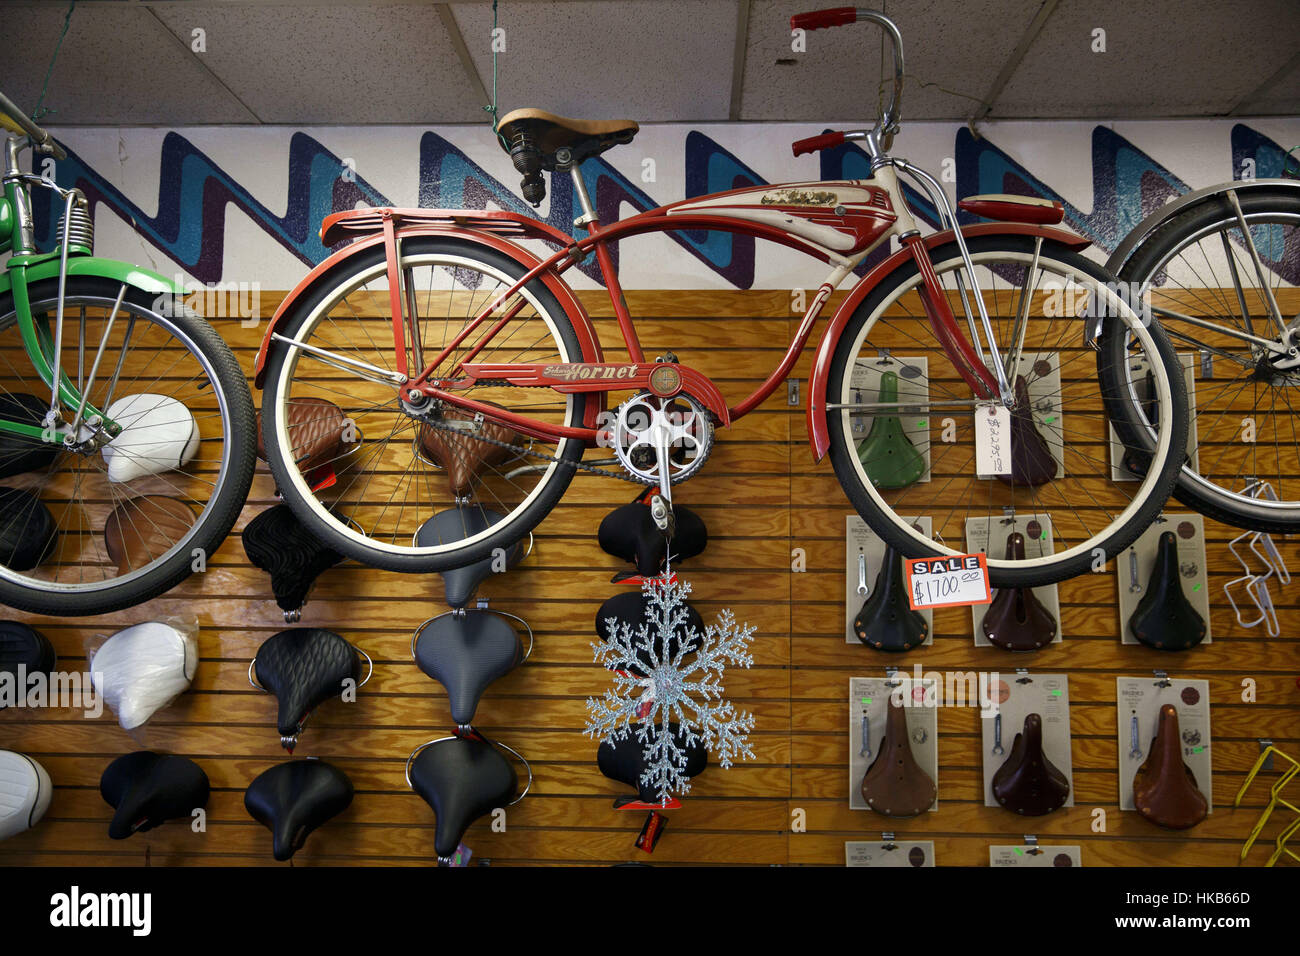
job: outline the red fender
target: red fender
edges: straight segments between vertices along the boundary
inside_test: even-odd
[[[866,296],[893,270],[914,257],[912,251],[905,246],[876,266],[854,286],[831,318],[819,344],[808,389],[807,426],[814,459],[820,462],[829,451],[829,432],[826,420],[826,386],[835,349],[849,319]],[[1037,236],[1058,242],[1075,251],[1088,247],[1092,242],[1072,232],[1043,225],[993,222],[962,226],[962,236],[968,239],[991,235]],[[945,230],[925,237],[924,243],[928,250],[952,241],[953,230]]]
[[[496,233],[539,238],[560,245],[572,245],[572,239],[544,224],[514,213],[495,211],[478,212],[419,209],[357,209],[334,214],[326,218],[321,231],[323,240],[337,241],[346,232],[360,233],[365,237],[333,253],[309,272],[281,302],[271,320],[256,357],[254,383],[260,389],[263,384],[266,357],[271,340],[289,309],[327,272],[350,258],[384,242],[382,214],[387,211],[397,223],[396,236],[400,239],[417,236],[440,236],[457,238],[503,253],[530,271],[542,261],[536,255]],[[583,362],[601,362],[603,354],[591,319],[569,286],[555,272],[547,271],[538,277],[555,296],[573,325],[579,341]],[[595,414],[593,402],[588,411]]]

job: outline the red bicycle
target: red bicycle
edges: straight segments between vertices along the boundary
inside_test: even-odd
[[[853,284],[822,330],[808,392],[807,421],[813,456],[831,455],[837,477],[857,512],[886,541],[908,557],[963,553],[982,540],[996,586],[1038,585],[1085,571],[1129,545],[1160,511],[1184,459],[1189,414],[1177,358],[1159,327],[1141,320],[1104,270],[1079,254],[1089,242],[1060,228],[1060,204],[1010,195],[972,196],[957,205],[987,222],[957,228],[955,212],[936,178],[888,152],[899,126],[904,54],[897,26],[875,11],[841,7],[792,17],[792,28],[809,30],[867,20],[883,28],[893,47],[893,91],[873,128],[814,136],[793,144],[795,156],[854,142],[870,157],[870,179],[757,186],[683,200],[612,223],[599,222],[580,169],[584,160],[632,140],[637,123],[577,121],[526,108],[504,116],[497,128],[534,206],[546,195],[542,171],[570,176],[586,234],[579,238],[512,211],[371,208],[335,213],[321,227],[322,242],[356,239],[316,267],[286,298],[273,318],[257,361],[265,452],[284,498],[315,534],[342,553],[372,565],[405,572],[443,570],[479,560],[525,536],[556,505],[578,469],[658,486],[663,515],[670,518],[672,488],[702,468],[716,434],[760,405],[789,375],[832,293],[874,249],[893,242],[896,250]],[[752,394],[731,405],[714,381],[670,350],[646,352],[621,290],[609,247],[624,238],[677,230],[723,230],[777,243],[830,264],[781,362]],[[609,358],[563,273],[594,254],[614,311],[627,357]],[[355,440],[323,465],[314,447],[327,405],[354,423]],[[923,236],[899,184],[908,176],[939,212],[945,228]],[[1005,525],[1028,517],[1031,545],[1000,552]],[[1118,478],[1107,421],[1141,464]],[[540,238],[556,251],[542,259],[517,243]]]

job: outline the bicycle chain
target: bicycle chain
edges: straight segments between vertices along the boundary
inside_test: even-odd
[[[482,435],[467,433],[466,429],[449,426],[426,418],[416,418],[419,423],[442,431],[454,433],[462,437],[469,436],[472,440],[486,443],[515,452],[520,457],[529,456],[552,462],[560,465],[600,476],[612,478],[643,486],[647,484],[623,471],[614,471],[587,464],[580,460],[574,461],[565,460],[556,456]]]

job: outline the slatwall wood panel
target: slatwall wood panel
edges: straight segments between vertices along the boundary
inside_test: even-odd
[[[1085,865],[1230,865],[1261,807],[1264,780],[1235,812],[1229,807],[1265,736],[1292,753],[1300,752],[1300,714],[1295,680],[1300,604],[1289,590],[1280,594],[1281,638],[1239,628],[1221,600],[1215,603],[1212,644],[1177,656],[1120,644],[1113,575],[1089,576],[1060,585],[1065,643],[1016,657],[972,645],[968,610],[938,610],[934,646],[887,657],[842,641],[843,514],[851,510],[827,463],[811,462],[802,409],[788,407],[783,388],[721,438],[703,474],[678,490],[677,499],[700,512],[711,532],[708,551],[680,567],[707,621],[725,606],[756,627],[754,668],[727,674],[728,695],[756,714],[755,761],[705,772],[671,820],[652,862],[690,864],[843,864],[843,844],[891,830],[900,838],[934,839],[940,864],[986,865],[988,844],[1017,842],[1028,831],[1050,842],[1083,843]],[[0,710],[0,747],[31,753],[57,783],[54,803],[40,827],[0,844],[0,864],[97,865],[152,864],[272,865],[268,835],[242,808],[242,791],[253,777],[284,758],[274,726],[275,700],[247,686],[247,665],[261,642],[284,627],[264,574],[247,563],[238,536],[246,522],[274,502],[271,476],[261,467],[235,532],[201,574],[148,605],[94,619],[54,619],[14,614],[50,636],[64,669],[81,669],[90,639],[151,617],[191,613],[199,619],[201,661],[192,690],[134,734],[126,734],[109,714],[94,722],[66,710]],[[594,742],[583,735],[585,699],[608,685],[590,654],[594,617],[620,564],[599,549],[594,533],[605,512],[631,498],[633,486],[579,474],[566,497],[536,532],[536,550],[520,568],[483,584],[492,605],[529,620],[537,640],[532,660],[490,688],[475,717],[480,730],[527,755],[536,776],[530,796],[508,812],[505,833],[475,824],[465,841],[492,864],[596,864],[646,858],[631,845],[644,815],[609,805],[622,789],[596,771]],[[929,670],[1007,670],[1015,666],[1070,674],[1076,806],[1031,822],[982,805],[977,713],[968,709],[939,710],[941,811],[903,822],[847,809],[845,697],[849,677],[881,675],[886,663]],[[312,716],[295,755],[330,759],[350,774],[358,793],[350,810],[310,837],[296,865],[430,865],[434,860],[432,811],[404,786],[403,765],[409,751],[450,726],[445,693],[409,659],[410,634],[423,620],[445,609],[439,578],[393,574],[347,564],[323,574],[312,594],[302,623],[336,629],[375,658],[376,675],[353,706],[331,701]],[[1118,808],[1113,677],[1157,669],[1210,680],[1214,735],[1214,814],[1190,833],[1169,834]],[[647,352],[673,348],[684,362],[709,369],[732,402],[748,393],[778,360],[796,324],[784,292],[628,292]],[[177,822],[122,842],[108,840],[98,777],[112,758],[141,746],[184,754],[201,763],[214,785],[205,834]],[[1234,572],[1223,544],[1237,532],[1207,520],[1213,593]],[[609,351],[617,358],[617,329],[604,293],[582,293]],[[215,322],[250,373],[261,330]],[[1241,703],[1241,680],[1256,680],[1259,703]],[[793,547],[807,552],[807,572],[790,573]],[[1092,832],[1094,807],[1107,811],[1106,833]],[[813,348],[808,347],[796,373],[806,385]],[[804,811],[807,832],[790,832],[796,809]],[[1268,851],[1261,844],[1249,862],[1261,863]]]

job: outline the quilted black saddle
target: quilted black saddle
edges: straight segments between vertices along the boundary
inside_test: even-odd
[[[23,489],[0,486],[0,564],[12,571],[25,572],[33,569],[47,559],[54,550],[57,536],[56,522],[48,507],[35,495]]]
[[[461,726],[471,724],[479,700],[489,685],[525,661],[532,650],[532,630],[524,621],[516,616],[485,609],[446,612],[425,622],[415,633],[411,647],[413,658],[423,672],[441,684],[447,691],[453,720]],[[525,653],[511,618],[529,631],[529,647]]]
[[[510,762],[493,743],[472,732],[439,739],[422,745],[408,757],[406,772],[407,784],[428,803],[435,813],[435,850],[441,866],[449,863],[472,822],[498,809],[516,803],[526,795],[533,779],[529,767],[529,782],[522,793],[518,793],[518,777]]]
[[[100,792],[104,800],[116,810],[107,831],[111,839],[124,839],[137,832],[146,832],[171,819],[190,818],[194,810],[206,806],[210,793],[209,778],[194,761],[182,756],[161,754],[150,751],[138,751],[119,757],[110,763],[101,777]]]
[[[649,602],[640,590],[620,593],[606,600],[596,614],[596,631],[602,639],[607,640],[611,637],[610,618],[614,619],[616,628],[621,630],[624,624],[629,625],[634,635],[642,625],[648,623],[646,615]],[[687,636],[687,654],[698,650],[702,643],[705,626],[701,614],[687,602],[685,606],[686,619],[668,641],[667,654],[674,657],[682,644],[681,637]],[[643,677],[653,665],[646,647],[637,647],[637,659],[640,666],[630,666],[628,670]],[[662,658],[665,652],[662,644],[656,644],[655,653]]]
[[[707,528],[699,515],[685,506],[674,504],[675,531],[670,540],[666,540],[651,514],[650,505],[639,496],[635,501],[615,509],[602,520],[598,530],[598,540],[601,548],[608,554],[633,563],[638,574],[647,577],[658,576],[669,553],[675,562],[701,554],[707,545]]]
[[[305,605],[309,591],[319,575],[344,560],[341,554],[324,544],[307,529],[287,505],[279,503],[256,516],[245,528],[242,534],[243,545],[250,562],[270,575],[273,594],[287,624],[301,620],[301,609]]]
[[[23,675],[52,672],[56,664],[56,652],[46,637],[26,624],[16,621],[0,621],[0,673],[12,674],[17,682],[21,671]],[[21,692],[25,691],[26,684],[16,684]]]
[[[269,768],[251,783],[245,794],[245,808],[252,817],[271,831],[273,839],[273,857],[279,861],[290,860],[312,832],[350,806],[354,793],[353,785],[345,773],[331,764],[315,759],[308,758],[286,762]]]
[[[499,513],[479,506],[453,508],[437,513],[422,524],[415,534],[415,545],[424,547],[464,540],[481,533],[504,518]],[[462,567],[442,572],[447,603],[451,608],[464,608],[469,604],[481,583],[496,571],[508,570],[516,566],[527,554],[522,538],[513,544],[504,556],[504,565],[492,566],[500,559],[490,556]]]
[[[262,644],[249,668],[250,683],[277,696],[279,702],[278,725],[282,746],[292,753],[308,716],[318,706],[330,698],[341,695],[351,681],[352,690],[364,685],[373,672],[373,664],[367,655],[334,632],[316,628],[297,628],[278,632]],[[362,656],[371,667],[364,680],[360,678]]]
[[[618,797],[614,803],[616,809],[631,803],[654,805],[663,804],[654,781],[642,779],[646,769],[643,744],[637,740],[634,730],[630,735],[613,743],[602,741],[597,750],[597,765],[603,775],[635,789],[637,794]],[[675,723],[669,723],[669,731],[685,751],[687,760],[683,775],[692,779],[707,768],[707,751],[700,740],[689,747],[685,746],[680,727]]]

